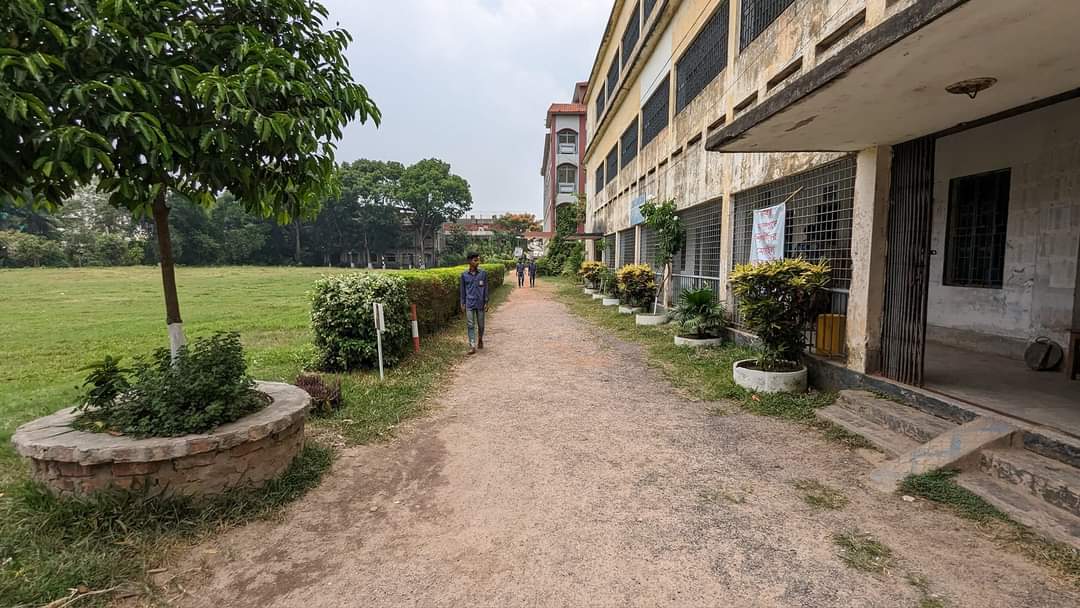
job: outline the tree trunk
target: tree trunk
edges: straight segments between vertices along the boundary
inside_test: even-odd
[[[419,244],[420,258],[421,264],[424,259],[424,247],[425,227],[421,225],[418,229],[418,238]]]
[[[370,241],[369,237],[365,232],[364,239],[365,267],[370,269],[372,266],[370,251]]]
[[[153,205],[153,216],[159,249],[159,254],[166,313],[166,320],[170,341],[170,352],[175,363],[180,347],[185,344],[185,339],[180,311],[176,286],[170,228],[168,222],[169,208],[166,204],[166,195],[163,187]]]
[[[294,260],[297,265],[301,265],[301,224],[298,216],[294,221]]]

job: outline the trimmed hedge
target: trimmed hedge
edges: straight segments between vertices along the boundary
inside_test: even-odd
[[[459,267],[396,271],[392,273],[405,278],[408,302],[417,305],[418,326],[422,335],[430,335],[460,315],[459,277],[467,269],[467,265]],[[489,290],[493,290],[502,285],[506,271],[502,263],[486,263],[479,266],[489,274]]]

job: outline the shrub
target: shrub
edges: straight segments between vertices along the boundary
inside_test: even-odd
[[[542,256],[535,260],[537,271],[536,269],[537,276],[551,276],[558,274],[558,270],[552,269],[550,257]]]
[[[580,268],[584,261],[584,244],[579,241],[564,262],[560,270],[561,276],[573,277],[577,276]]]
[[[578,273],[588,288],[598,288],[603,272],[607,267],[602,263],[595,261],[583,261],[580,265]]]
[[[14,231],[0,231],[0,267],[34,267],[47,266],[54,267],[67,265],[66,258],[62,247],[59,242],[35,235]]]
[[[267,402],[254,388],[253,380],[247,375],[245,360],[238,333],[218,333],[208,338],[198,339],[180,349],[174,362],[168,349],[158,349],[149,357],[137,359],[131,369],[120,368],[118,359],[109,357],[93,367],[84,385],[87,389],[77,424],[80,428],[97,431],[116,431],[131,435],[164,437],[206,432],[222,424],[234,421],[265,406]]]
[[[328,382],[319,374],[304,373],[299,375],[294,384],[308,393],[311,398],[312,409],[315,413],[326,415],[332,413],[341,406],[341,381],[337,379],[332,379]]]
[[[724,305],[715,301],[713,291],[706,287],[694,289],[684,289],[680,294],[673,316],[686,334],[700,339],[718,337],[726,324],[726,311]]]
[[[805,329],[811,317],[816,297],[830,280],[830,269],[827,262],[812,263],[799,258],[736,266],[729,278],[729,284],[739,301],[739,309],[747,328],[761,340],[762,346],[757,362],[759,368],[765,370],[778,370],[786,367],[785,362],[796,362],[805,346]]]
[[[386,329],[382,337],[384,362],[388,367],[397,364],[405,355],[411,334],[409,321],[406,279],[398,274],[371,272],[367,273],[353,273],[324,277],[315,282],[312,298],[312,325],[315,346],[319,352],[319,368],[328,371],[345,371],[362,368],[370,368],[378,365],[376,331],[373,322],[373,303],[378,301],[385,305],[384,317]]]
[[[615,271],[607,266],[604,266],[600,273],[599,283],[601,292],[606,295],[612,298],[617,298],[619,295],[618,284],[616,280]]]
[[[616,280],[620,294],[628,305],[634,307],[645,307],[655,298],[656,290],[655,274],[649,265],[641,264],[632,264],[621,267],[616,273]]]
[[[458,316],[460,312],[459,280],[462,273],[467,269],[467,265],[449,268],[440,268],[424,270],[412,270],[396,271],[391,274],[405,278],[408,303],[417,305],[418,324],[421,333],[425,335],[432,334]],[[505,266],[501,263],[482,263],[480,267],[488,273],[489,290],[494,290],[502,284],[506,271]]]

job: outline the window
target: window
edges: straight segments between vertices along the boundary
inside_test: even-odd
[[[606,85],[607,98],[614,99],[614,93],[615,93],[619,78],[620,63],[618,54],[616,54],[608,71]]]
[[[558,152],[561,154],[574,154],[577,150],[577,133],[569,129],[565,129],[558,132]]]
[[[943,281],[944,285],[1002,289],[1006,238],[1011,169],[1005,169],[950,180]]]
[[[640,34],[640,4],[635,4],[632,14],[622,38],[622,61],[624,67],[629,59],[638,41]]]
[[[644,6],[643,20],[647,22],[658,0],[644,0]]]
[[[609,183],[614,180],[618,173],[618,143],[611,150],[607,156],[606,161],[606,183]]]
[[[766,29],[788,6],[792,4],[794,0],[741,0],[741,19],[740,50],[744,49]]]
[[[622,155],[621,167],[625,167],[636,157],[638,150],[638,121],[636,117],[623,133],[620,140],[621,144],[621,157]]]
[[[669,82],[669,76],[665,76],[660,84],[646,102],[642,109],[642,147],[647,145],[668,125],[669,113],[669,99],[670,95]]]
[[[597,168],[595,174],[595,193],[599,193],[602,191],[605,184],[604,177],[604,165],[602,162]]]
[[[727,63],[728,12],[728,2],[724,1],[715,11],[676,64],[676,113],[680,112],[710,83],[723,71]]]
[[[572,193],[576,192],[577,167],[570,164],[562,164],[557,167],[557,180],[559,193]]]
[[[605,90],[602,86],[599,91],[596,100],[596,104],[595,119],[598,125],[603,114],[605,107],[606,99]]]

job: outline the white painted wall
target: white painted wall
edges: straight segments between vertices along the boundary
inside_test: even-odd
[[[661,35],[648,60],[645,64],[638,79],[640,93],[639,98],[639,103],[642,107],[670,69],[672,64],[672,31],[673,25],[669,24]]]
[[[1003,338],[996,343],[1013,343],[1003,354],[1020,355],[1023,343],[1043,334],[1064,345],[1073,318],[1073,306],[1077,283],[1077,258],[1080,247],[1080,100],[1072,100],[940,139],[936,152],[932,248],[938,252],[931,259],[928,310],[928,336],[956,340],[958,330]],[[1011,167],[1011,181],[1003,289],[992,289],[942,286],[949,182],[951,178]]]

